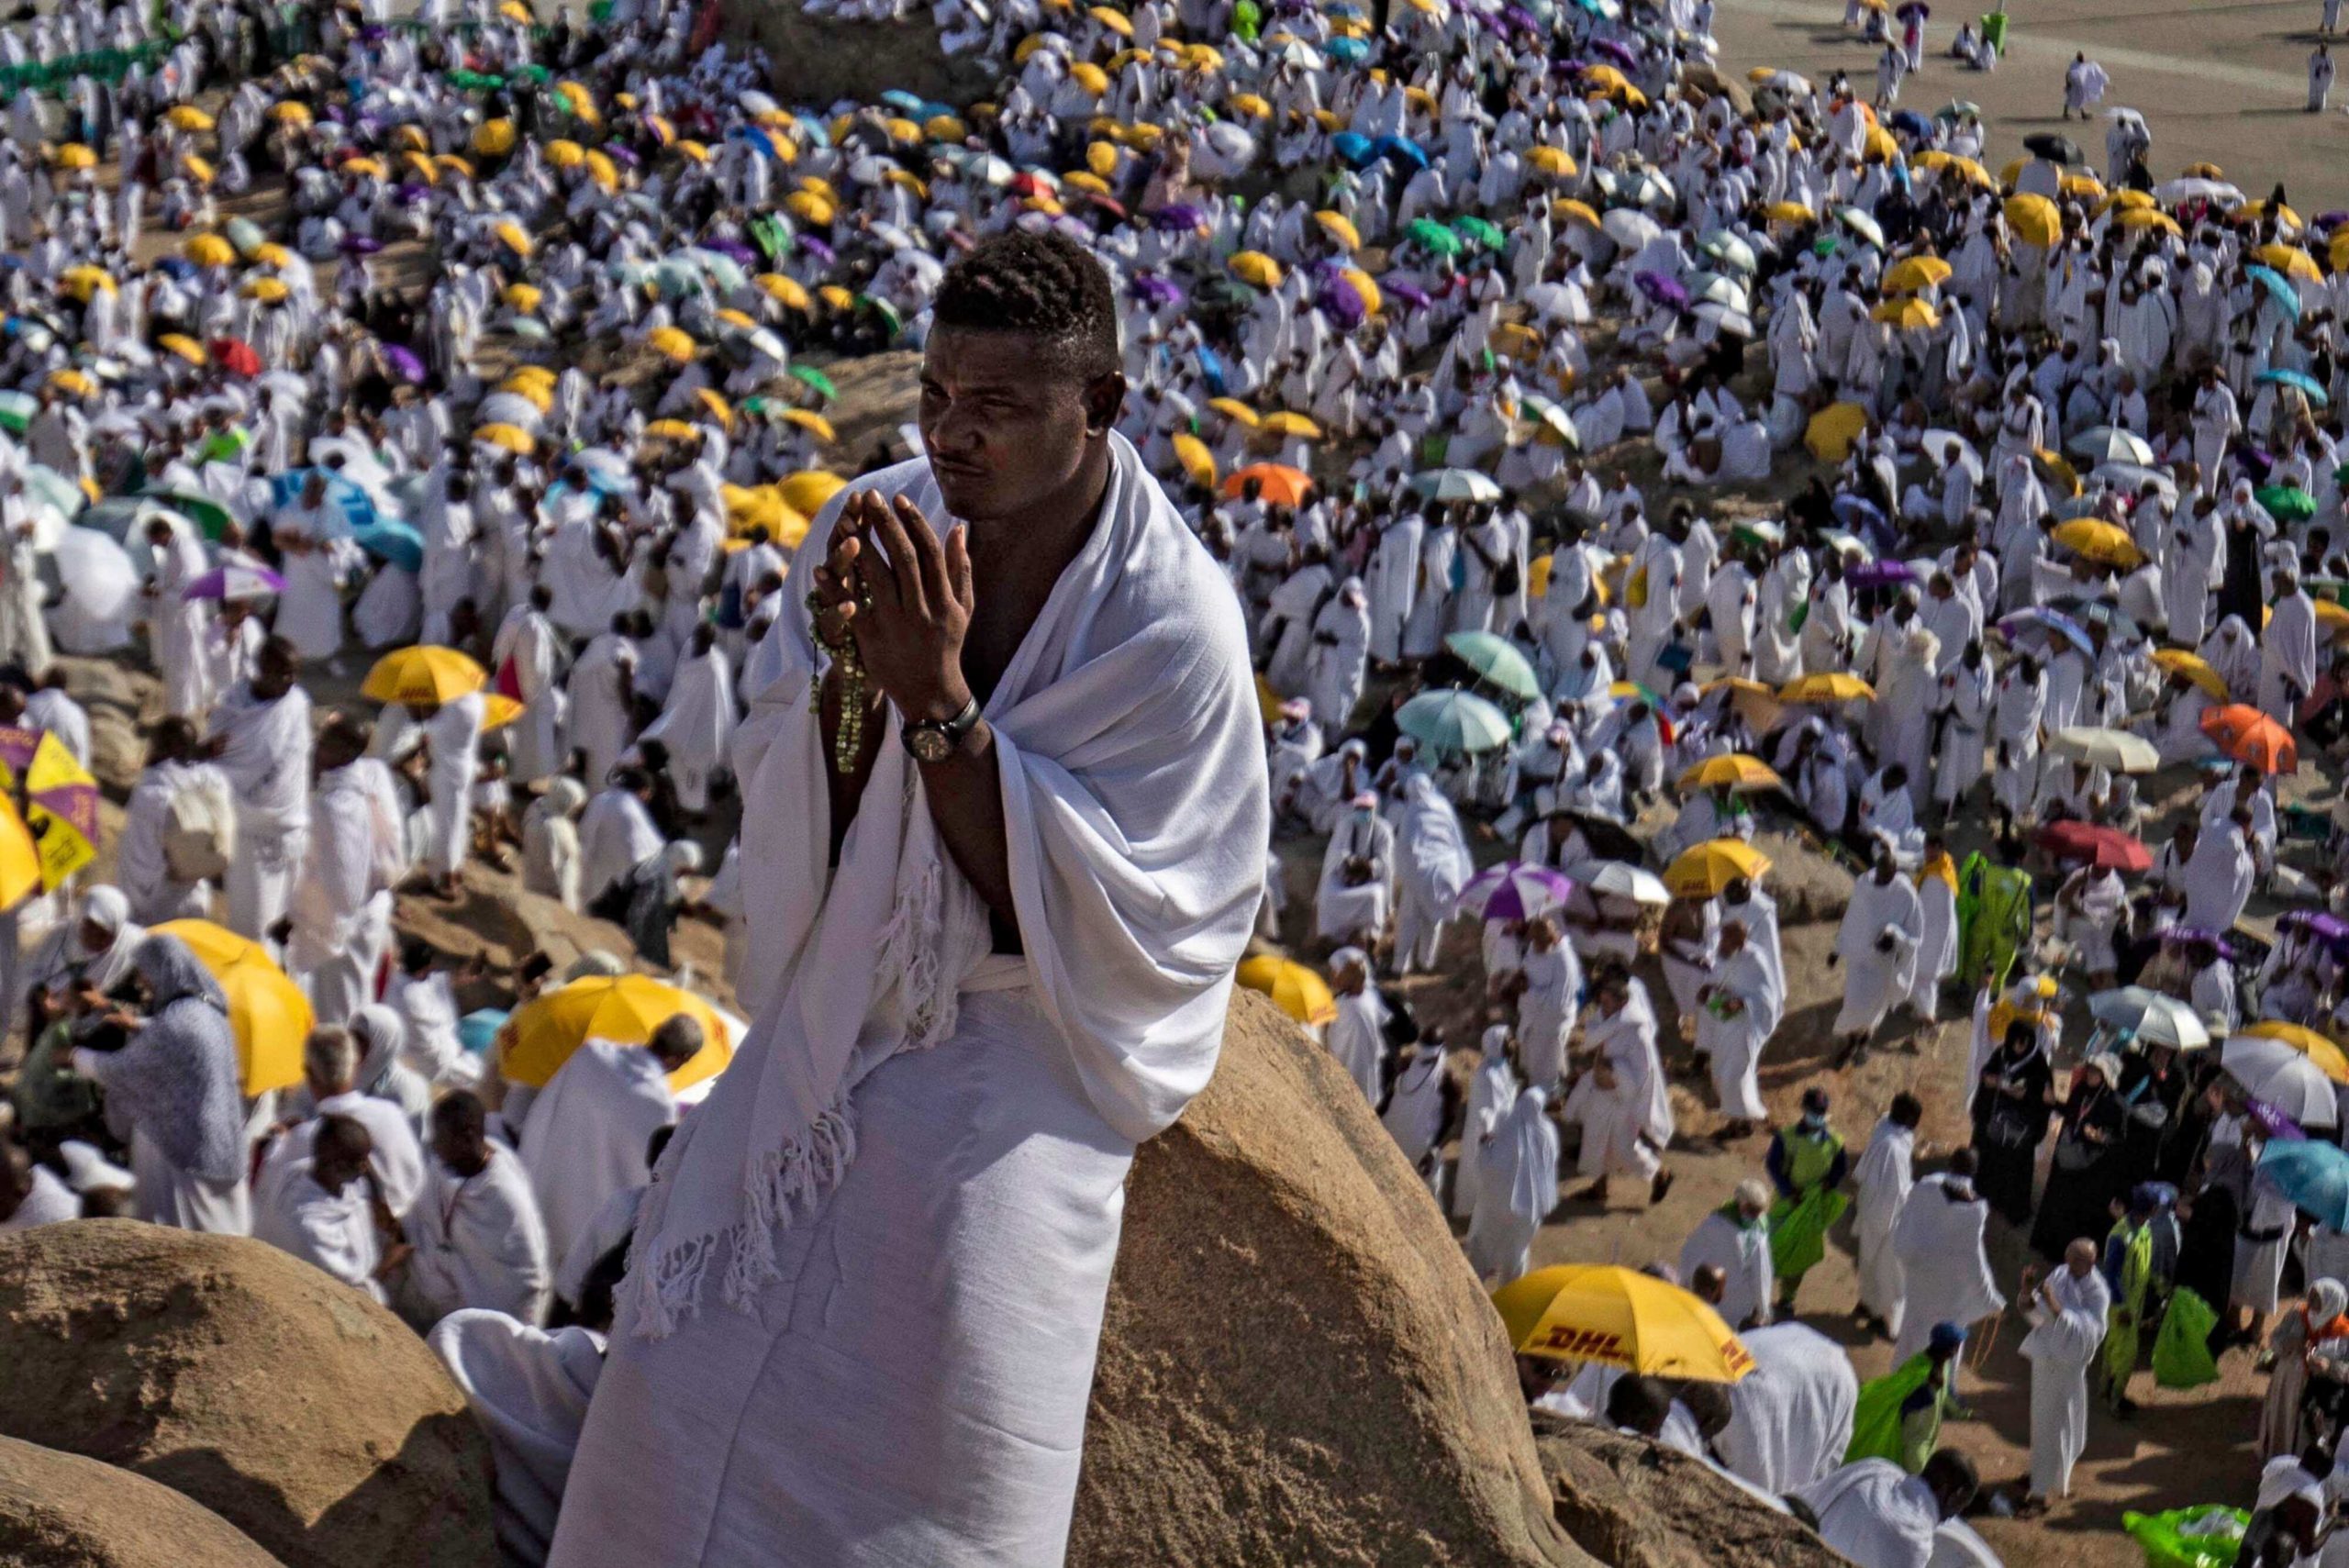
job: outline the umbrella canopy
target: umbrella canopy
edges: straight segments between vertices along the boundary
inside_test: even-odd
[[[1777,694],[1779,700],[1789,703],[1825,704],[1873,698],[1877,695],[1869,684],[1856,676],[1842,672],[1825,672],[1803,676],[1782,686]]]
[[[1486,920],[1524,921],[1563,906],[1574,887],[1569,877],[1553,869],[1511,862],[1487,868],[1472,880],[1463,891],[1457,905],[1460,911]]]
[[[210,599],[227,601],[243,601],[273,595],[283,592],[285,581],[275,573],[258,565],[239,563],[217,567],[192,580],[183,591],[184,600]]]
[[[2002,618],[1997,624],[2001,633],[2012,639],[2027,631],[2033,631],[2070,641],[2082,652],[2094,657],[2094,646],[2087,631],[2075,620],[2060,612],[2042,606],[2027,606]]]
[[[11,908],[43,884],[39,853],[28,827],[12,802],[0,795],[0,908]]]
[[[1337,1016],[1336,1001],[1323,977],[1310,967],[1267,953],[1245,960],[1239,965],[1236,979],[1241,985],[1265,995],[1296,1021],[1310,1026],[1325,1025]]]
[[[2177,999],[2142,986],[2132,985],[2096,994],[2089,998],[2090,1012],[2097,1019],[2129,1032],[2139,1042],[2171,1046],[2183,1051],[2205,1048],[2210,1041],[2209,1031],[2191,1006]]]
[[[2024,138],[2024,149],[2037,157],[2062,164],[2077,164],[2085,161],[2085,156],[2077,145],[2065,137],[2054,133],[2042,132]]]
[[[1314,487],[1312,480],[1298,469],[1281,464],[1256,463],[1236,471],[1225,479],[1223,493],[1227,499],[1241,496],[1251,480],[1258,483],[1262,498],[1275,505],[1295,507],[1302,505]]]
[[[2295,524],[2308,522],[2316,513],[2317,504],[2313,496],[2297,485],[2264,485],[2254,491],[2254,500],[2280,523]]]
[[[2332,1128],[2339,1123],[2334,1083],[2310,1057],[2285,1042],[2240,1033],[2229,1037],[2221,1046],[2221,1063],[2252,1098],[2265,1103],[2306,1128]]]
[[[1676,782],[1683,791],[1703,788],[1722,788],[1736,793],[1754,793],[1786,787],[1782,777],[1760,759],[1742,752],[1711,757],[1684,772]],[[1761,693],[1769,695],[1765,686]]]
[[[2055,754],[2113,772],[2138,774],[2153,773],[2162,764],[2158,750],[2139,735],[2116,728],[2083,726],[2062,728],[2053,736],[2048,748]]]
[[[2268,1142],[2257,1163],[2257,1174],[2297,1207],[2334,1230],[2349,1229],[2349,1153],[2335,1144],[2320,1140],[2276,1139]]]
[[[2248,762],[2269,773],[2297,773],[2297,744],[2287,729],[2258,709],[2240,703],[2206,710],[2199,721],[2203,733],[2212,739],[2225,754],[2238,762]]]
[[[2285,1045],[2307,1057],[2326,1077],[2337,1084],[2349,1085],[2349,1055],[2331,1038],[2307,1027],[2283,1020],[2267,1019],[2239,1029],[2235,1038],[2267,1040]]]
[[[2152,449],[2143,438],[2128,430],[2111,427],[2099,426],[2075,436],[2067,444],[2067,450],[2098,464],[2122,463],[2150,467],[2154,460]]]
[[[1456,688],[1421,692],[1405,702],[1396,714],[1397,726],[1404,733],[1441,751],[1473,755],[1508,745],[1515,737],[1508,717],[1489,701]]]
[[[1490,632],[1464,631],[1447,636],[1444,646],[1489,684],[1525,701],[1531,701],[1542,695],[1540,680],[1527,658],[1505,639]]]
[[[1736,235],[1726,230],[1713,230],[1700,241],[1698,250],[1722,266],[1751,275],[1756,269],[1759,261],[1751,245]]]
[[[1442,468],[1422,472],[1413,477],[1410,487],[1423,497],[1441,502],[1490,503],[1501,499],[1502,491],[1491,477],[1478,471],[1458,468]]]
[[[2246,274],[2262,287],[2291,321],[2298,322],[2302,313],[2302,307],[2297,289],[2284,276],[2269,267],[2255,264],[2245,268]]]
[[[703,1028],[704,1047],[666,1079],[674,1092],[717,1076],[731,1061],[734,1029],[708,1002],[694,994],[647,976],[632,974],[584,977],[522,1005],[511,1017],[501,1070],[509,1081],[542,1088],[582,1043],[592,1037],[625,1046],[646,1044],[660,1027],[679,1014],[694,1018]]]
[[[1770,869],[1771,862],[1753,847],[1737,838],[1720,838],[1692,847],[1675,858],[1664,874],[1666,887],[1677,895],[1711,897],[1736,880],[1757,881]]]
[[[386,653],[371,670],[362,685],[362,694],[373,701],[401,704],[407,706],[436,706],[482,689],[487,683],[487,675],[480,664],[459,650],[431,645],[417,645]]]
[[[1570,878],[1577,886],[1593,894],[1622,898],[1649,906],[1660,907],[1671,903],[1672,892],[1661,879],[1642,868],[1620,860],[1582,862],[1568,870]]]
[[[1810,418],[1803,439],[1805,447],[1818,460],[1827,462],[1840,462],[1847,456],[1856,437],[1869,423],[1867,411],[1856,403],[1840,402],[1830,406]]]
[[[206,919],[180,919],[150,927],[150,935],[170,935],[182,940],[223,990],[237,1047],[243,1094],[250,1096],[302,1083],[304,1047],[316,1018],[305,995],[260,945]]]
[[[2112,828],[2066,818],[2040,828],[2033,841],[2054,859],[2079,862],[2128,873],[2139,873],[2151,869],[2151,852],[2134,837]]]
[[[1716,1312],[1692,1293],[1635,1270],[1614,1265],[1563,1265],[1534,1271],[1496,1292],[1493,1297],[1515,1352],[1546,1359],[1601,1364],[1641,1374],[1723,1383],[1739,1382],[1753,1369],[1753,1359]]]
[[[2259,373],[2254,379],[2257,382],[2288,386],[2299,390],[2315,407],[2329,406],[2330,397],[2324,387],[2304,372],[2292,369],[2273,369]]]
[[[1920,256],[1904,259],[1887,271],[1883,282],[1883,290],[1888,294],[1914,293],[1947,281],[1954,272],[1951,265],[1941,258],[1932,256]]]
[[[2027,243],[2043,247],[2051,246],[2060,238],[2063,227],[2060,211],[2049,198],[2027,193],[2009,197],[2003,209],[2006,221],[2018,238]]]
[[[2210,695],[2224,701],[2229,694],[2224,678],[2199,654],[2184,649],[2164,648],[2155,651],[2152,656],[2153,663],[2168,673],[2182,675]]]

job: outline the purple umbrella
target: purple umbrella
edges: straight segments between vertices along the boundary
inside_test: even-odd
[[[386,368],[398,378],[411,384],[421,384],[426,376],[426,367],[418,356],[410,350],[395,344],[382,344],[379,350]]]
[[[1130,294],[1136,299],[1152,306],[1178,306],[1184,299],[1183,290],[1170,280],[1153,273],[1135,276],[1130,283]]]
[[[238,564],[217,567],[194,579],[183,590],[184,600],[216,599],[246,599],[282,593],[285,586],[284,580],[273,571],[255,565]]]
[[[617,161],[633,167],[640,165],[641,160],[634,149],[622,143],[614,142],[607,145],[605,150]]]
[[[1846,574],[1846,581],[1853,589],[1863,590],[1912,584],[1917,580],[1915,572],[1905,562],[1898,561],[1879,561],[1866,563],[1852,569]]]
[[[1161,231],[1170,232],[1197,228],[1205,222],[1205,214],[1199,207],[1186,204],[1179,204],[1162,208],[1149,215],[1154,227]]]
[[[2191,944],[2199,942],[2209,942],[2214,945],[2220,956],[2232,962],[2234,954],[2232,945],[2222,934],[2208,929],[2184,926],[2174,926],[2165,929],[2159,934],[2163,944]]]
[[[1594,50],[1606,56],[1626,69],[1637,68],[1641,61],[1635,52],[1618,41],[1606,39],[1598,39],[1591,41],[1590,46]]]
[[[1417,309],[1426,309],[1431,306],[1431,296],[1424,290],[1413,284],[1390,281],[1382,281],[1382,291],[1388,295],[1398,299]]]
[[[747,265],[757,261],[757,254],[752,248],[738,239],[729,239],[707,240],[704,248],[725,255],[737,261]]]
[[[1478,874],[1464,887],[1456,906],[1464,913],[1474,914],[1486,920],[1528,920],[1564,905],[1575,885],[1563,873],[1545,867],[1511,862],[1494,866]]]
[[[1643,295],[1651,300],[1680,309],[1687,309],[1691,300],[1687,290],[1679,281],[1651,271],[1639,272],[1632,281]]]
[[[2338,951],[2349,944],[2349,922],[2325,910],[2293,909],[2280,917],[2279,925],[2305,929],[2312,939],[2321,941]]]
[[[811,235],[803,234],[796,237],[795,242],[798,247],[811,252],[829,265],[837,261],[836,252],[827,241]]]
[[[2321,230],[2329,230],[2349,222],[2349,211],[2334,210],[2318,216],[2313,221],[2312,226]]]
[[[2288,1142],[2307,1140],[2307,1134],[2288,1115],[2266,1101],[2251,1100],[2247,1106],[2247,1116],[2269,1140]]]
[[[403,204],[412,204],[424,200],[429,193],[430,187],[419,182],[407,182],[397,187],[397,194]]]
[[[1504,7],[1501,16],[1502,21],[1508,26],[1520,31],[1538,34],[1542,29],[1540,23],[1531,14],[1520,6],[1512,5]]]
[[[369,236],[353,234],[345,236],[340,242],[339,248],[345,255],[369,255],[380,252],[384,248],[383,243]]]
[[[1361,325],[1367,314],[1366,305],[1354,286],[1342,279],[1325,285],[1317,297],[1317,303],[1321,310],[1345,330],[1351,331]]]

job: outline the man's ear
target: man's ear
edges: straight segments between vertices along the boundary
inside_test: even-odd
[[[1115,423],[1127,394],[1127,383],[1121,373],[1113,372],[1097,378],[1087,385],[1082,395],[1086,416],[1087,434],[1095,436],[1105,435]]]

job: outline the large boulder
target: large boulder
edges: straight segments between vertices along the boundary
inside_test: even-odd
[[[488,1568],[494,1563],[489,1451],[462,1398],[428,1347],[388,1311],[311,1266],[257,1240],[197,1235],[122,1219],[47,1226],[0,1238],[0,1433],[131,1470],[206,1506],[290,1568]]]
[[[1500,1325],[1428,1192],[1337,1063],[1263,997],[1237,993],[1215,1078],[1174,1129],[1141,1148],[1133,1170],[1097,1375],[1069,1559],[1073,1564],[1241,1565],[1590,1564],[1557,1525]]]
[[[217,1515],[171,1489],[109,1464],[0,1437],[0,1560],[17,1568],[280,1568],[275,1560]]]
[[[1793,1516],[1776,1511],[1695,1458],[1673,1449],[1594,1423],[1539,1415],[1534,1420],[1541,1462],[1550,1479],[1558,1520],[1587,1550],[1614,1568],[1849,1568],[1847,1562]]]

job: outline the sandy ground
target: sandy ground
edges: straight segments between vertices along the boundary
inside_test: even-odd
[[[2091,0],[2042,0],[2010,6],[2009,51],[1992,74],[1963,69],[1945,53],[1958,26],[1985,10],[1952,1],[1928,22],[1925,69],[1903,83],[1898,105],[1929,115],[1954,98],[1980,104],[1991,133],[1989,165],[1994,171],[2021,153],[2022,138],[2047,129],[2069,135],[2105,173],[2105,120],[2061,122],[2064,69],[2079,50],[2103,64],[2113,80],[2102,108],[2130,106],[2145,115],[2154,140],[2148,165],[2158,180],[2172,177],[2189,162],[2210,160],[2255,197],[2283,180],[2294,206],[2307,217],[2349,205],[2349,94],[2336,87],[2329,114],[2305,115],[2307,59],[2321,36],[2319,0],[2259,0],[2247,4],[2197,4],[2185,0],[2112,6]],[[1766,65],[1798,71],[1820,84],[1838,68],[1872,97],[1877,50],[1842,27],[1842,0],[1721,0],[1713,24],[1725,72]],[[2332,40],[2336,57],[2349,40]]]

